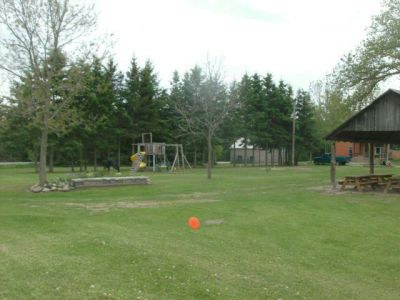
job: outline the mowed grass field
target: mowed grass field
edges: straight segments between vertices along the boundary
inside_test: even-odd
[[[26,191],[36,181],[36,176],[30,168],[0,168],[0,299],[400,299],[400,194],[364,193],[354,192],[331,194],[320,188],[329,184],[329,166],[303,166],[295,168],[277,168],[267,171],[263,168],[215,168],[212,180],[207,180],[203,168],[176,174],[146,173],[153,182],[148,186],[113,187],[35,194]],[[338,167],[338,177],[348,174],[367,174],[368,168]],[[191,231],[186,224],[190,216],[198,216],[203,223],[199,231]],[[380,169],[375,172],[400,174],[400,168]],[[65,168],[50,176],[63,176],[69,171]]]

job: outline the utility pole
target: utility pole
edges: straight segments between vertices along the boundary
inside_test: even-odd
[[[291,114],[292,122],[292,166],[295,166],[295,125],[297,116],[296,107],[296,102],[294,99],[293,104],[293,113]]]

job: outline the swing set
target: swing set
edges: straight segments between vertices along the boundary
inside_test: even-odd
[[[178,169],[184,170],[187,167],[191,169],[191,166],[183,152],[183,144],[172,144],[153,142],[152,133],[142,133],[142,142],[138,143],[132,144],[132,151],[133,155],[131,156],[132,166],[132,172],[134,173],[140,170],[143,171],[150,166],[153,172],[164,170],[169,170],[171,173]],[[167,157],[173,157],[172,165]]]

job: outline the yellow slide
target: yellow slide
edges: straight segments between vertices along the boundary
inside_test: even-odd
[[[146,164],[145,162],[142,162],[142,160],[144,157],[146,153],[145,152],[141,152],[139,153],[133,154],[130,158],[134,166],[135,165],[138,163],[139,163],[138,170],[143,171],[145,170],[147,165]]]

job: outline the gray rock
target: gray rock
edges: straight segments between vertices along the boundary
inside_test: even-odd
[[[43,187],[42,192],[49,192],[52,190],[48,188],[44,188]]]
[[[38,193],[42,191],[43,189],[43,187],[39,185],[34,185],[30,187],[30,191],[36,193]]]
[[[60,191],[67,192],[73,189],[67,184],[66,184],[61,188],[59,189]]]

